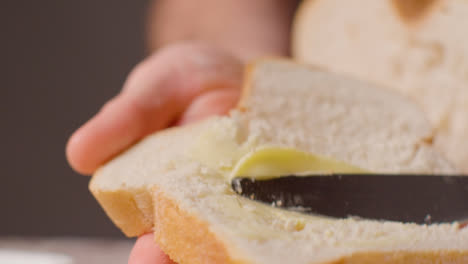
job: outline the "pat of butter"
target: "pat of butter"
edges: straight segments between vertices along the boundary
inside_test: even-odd
[[[297,176],[322,173],[326,174],[331,173],[367,173],[362,169],[343,162],[306,152],[300,151],[295,149],[278,147],[263,147],[255,150],[242,157],[234,168],[229,179],[236,177],[245,177],[257,179],[266,179],[289,175],[293,174]]]

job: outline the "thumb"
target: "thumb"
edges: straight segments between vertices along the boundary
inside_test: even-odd
[[[129,257],[128,264],[177,264],[171,260],[156,244],[154,240],[154,236],[151,234],[147,234],[138,238],[131,252]]]
[[[201,95],[194,100],[183,114],[177,123],[179,125],[184,125],[184,124],[200,120],[213,115],[222,115],[227,113],[230,109],[234,108],[237,103],[239,99],[240,93],[240,89],[226,88],[224,89],[214,90],[205,93]]]

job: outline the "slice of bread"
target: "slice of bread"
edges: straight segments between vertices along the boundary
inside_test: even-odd
[[[462,0],[384,0],[380,1],[368,0],[349,1],[341,0],[310,0],[303,3],[296,17],[293,36],[293,52],[295,57],[302,61],[321,66],[335,72],[349,75],[395,89],[415,100],[425,111],[436,130],[435,145],[441,151],[464,172],[468,172],[468,38],[467,30],[468,24],[468,1]]]
[[[291,212],[248,200],[235,194],[225,176],[244,154],[262,146],[285,146],[337,159],[370,171],[387,172],[402,172],[449,173],[453,171],[447,161],[431,147],[431,128],[421,111],[409,101],[391,92],[376,89],[370,85],[282,60],[262,60],[252,65],[249,70],[242,100],[238,109],[231,112],[229,117],[215,117],[193,125],[169,129],[148,137],[98,170],[90,184],[90,190],[116,225],[129,237],[153,231],[157,242],[171,258],[181,264],[236,263],[298,263],[434,263],[468,263],[468,229],[464,229],[457,223],[425,226],[413,224],[352,219],[334,219]]]

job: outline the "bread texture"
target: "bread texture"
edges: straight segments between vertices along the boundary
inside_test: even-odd
[[[293,55],[298,60],[323,67],[331,71],[370,81],[396,90],[407,96],[419,104],[436,130],[434,141],[436,147],[464,172],[468,172],[468,85],[468,35],[466,31],[468,24],[468,1],[460,0],[360,0],[351,2],[342,0],[305,0],[295,18],[293,33]]]
[[[468,229],[464,229],[458,224],[422,225],[354,219],[335,219],[292,212],[261,204],[236,195],[223,175],[229,172],[242,156],[262,146],[285,146],[337,159],[371,171],[386,172],[398,172],[451,173],[454,169],[431,145],[432,129],[421,110],[408,100],[389,91],[376,89],[371,85],[286,61],[278,60],[260,60],[249,67],[243,96],[238,109],[232,111],[228,117],[214,117],[196,124],[162,131],[148,137],[98,170],[90,182],[90,190],[113,221],[127,236],[135,236],[154,231],[156,241],[171,258],[181,264],[216,263],[295,263],[300,264],[323,263],[468,263]]]

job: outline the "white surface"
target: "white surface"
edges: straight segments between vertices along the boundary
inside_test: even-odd
[[[65,255],[48,253],[27,251],[23,251],[11,249],[0,249],[0,263],[11,264],[33,264],[31,263],[38,264],[73,264],[71,257]]]
[[[0,264],[28,264],[30,263],[39,264],[105,264],[109,263],[116,264],[126,264],[134,241],[133,239],[104,239],[82,238],[71,237],[67,238],[38,238],[16,237],[0,237]],[[22,262],[13,262],[13,258],[6,259],[6,253],[13,250],[17,253],[21,253],[21,258]],[[35,257],[42,254],[49,253],[58,258],[47,259],[43,260],[48,262],[39,262],[43,257],[35,258],[31,263],[31,257]],[[68,260],[59,257],[68,257]]]

